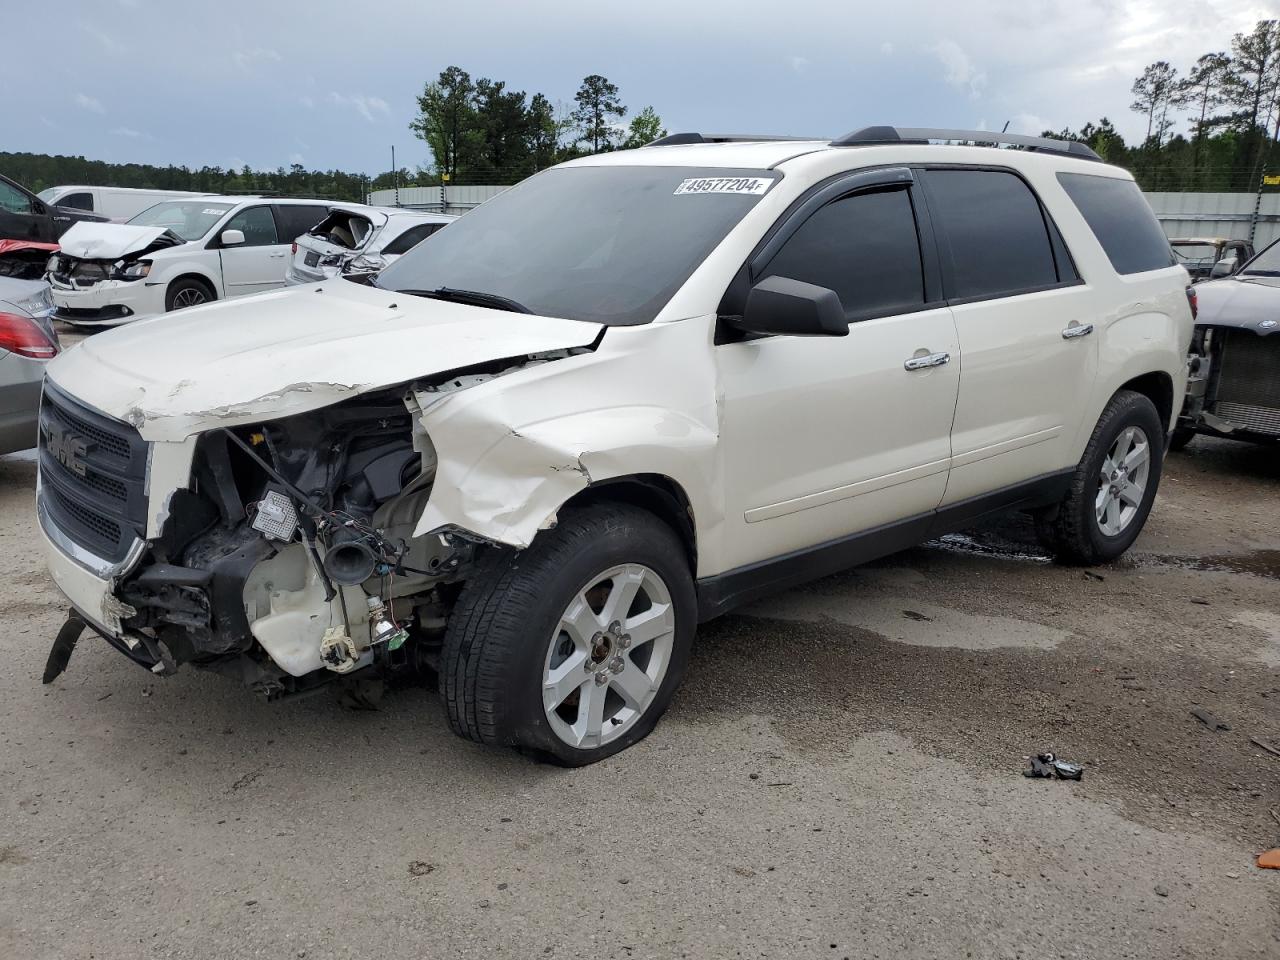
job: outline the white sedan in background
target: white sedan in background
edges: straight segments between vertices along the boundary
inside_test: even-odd
[[[323,220],[297,238],[286,278],[288,284],[314,283],[338,276],[371,278],[410,249],[454,220],[454,216],[394,208],[370,208],[360,209],[336,208]]]

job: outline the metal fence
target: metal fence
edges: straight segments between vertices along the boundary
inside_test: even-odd
[[[399,206],[413,209],[452,214],[461,214],[509,188],[509,185],[451,185],[444,187],[402,187],[397,190],[390,189],[374,191],[369,194],[369,203],[378,206]]]
[[[1169,237],[1219,237],[1248,240],[1252,230],[1254,247],[1258,250],[1280,237],[1280,193],[1262,194],[1255,221],[1255,206],[1258,202],[1258,195],[1249,193],[1230,193],[1150,192],[1145,195]]]

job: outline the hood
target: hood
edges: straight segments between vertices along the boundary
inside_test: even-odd
[[[115,260],[130,254],[137,254],[161,247],[185,243],[180,237],[163,227],[105,223],[92,223],[80,222],[72,226],[59,240],[62,253],[80,260]]]
[[[70,394],[109,415],[133,423],[147,440],[177,441],[215,427],[258,422],[329,406],[350,396],[481,363],[593,344],[602,329],[599,324],[500,311],[394,293],[340,279],[178,311],[97,334],[50,363],[47,376]]]
[[[1250,330],[1262,336],[1280,332],[1280,278],[1257,277],[1249,279],[1227,278],[1198,284],[1194,287],[1198,303],[1197,326],[1231,327]]]

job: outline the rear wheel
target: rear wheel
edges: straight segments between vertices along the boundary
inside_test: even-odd
[[[171,283],[166,293],[165,304],[167,312],[212,302],[215,298],[213,292],[205,282],[192,278],[182,278]]]
[[[1124,553],[1134,542],[1144,526],[1156,494],[1162,470],[1164,431],[1155,405],[1145,395],[1125,390],[1117,393],[1105,408],[1073,477],[1067,496],[1059,505],[1037,518],[1037,531],[1042,541],[1061,562],[1087,564],[1111,561]]]
[[[625,504],[598,504],[565,512],[556,528],[541,534],[526,552],[493,557],[469,580],[451,616],[444,644],[440,689],[452,728],[459,734],[479,742],[523,747],[567,766],[586,765],[618,752],[648,735],[666,709],[687,665],[696,621],[696,601],[686,552],[674,532],[653,514]]]

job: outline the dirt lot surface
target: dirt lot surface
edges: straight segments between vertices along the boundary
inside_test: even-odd
[[[702,629],[687,683],[658,731],[632,751],[590,768],[568,772],[460,741],[448,732],[434,693],[413,688],[389,694],[377,712],[347,712],[327,696],[269,706],[229,682],[191,670],[159,681],[92,639],[81,644],[64,676],[47,688],[38,681],[63,608],[38,555],[30,458],[0,458],[0,657],[0,957],[18,958],[822,957],[1280,958],[1280,872],[1256,869],[1256,854],[1280,843],[1280,761],[1249,738],[1280,746],[1280,451],[1201,440],[1171,459],[1153,518],[1130,560],[1097,570],[1062,569],[1042,559],[1025,524],[1015,521],[932,544],[765,601]],[[1023,779],[1024,756],[1046,748],[1087,766],[1081,783]],[[1193,708],[1230,727],[1211,730]]]

